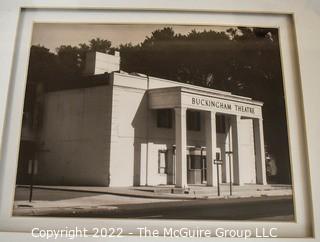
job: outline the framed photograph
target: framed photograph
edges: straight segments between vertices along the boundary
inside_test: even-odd
[[[308,0],[291,5],[254,3],[243,5],[227,0],[223,5],[202,1],[196,9],[190,2],[169,2],[165,10],[158,4],[147,5],[142,1],[102,4],[98,2],[53,4],[50,0],[35,6],[27,1],[24,5],[7,3],[3,11],[17,28],[6,32],[2,58],[7,60],[1,78],[1,117],[0,124],[1,148],[0,231],[24,232],[24,239],[96,239],[142,238],[226,238],[247,239],[277,238],[283,240],[291,238],[318,239],[319,211],[319,197],[315,192],[315,184],[320,181],[315,171],[320,167],[315,161],[316,143],[314,133],[320,128],[316,125],[319,117],[316,105],[316,61],[319,56],[317,42],[320,5]]]

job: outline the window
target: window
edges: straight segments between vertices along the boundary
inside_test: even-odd
[[[225,116],[221,115],[216,115],[216,129],[217,133],[225,133],[225,128],[226,130],[225,123]]]
[[[200,123],[200,112],[198,111],[187,110],[187,129],[189,130],[196,131],[200,131],[201,124]]]
[[[160,128],[172,128],[172,110],[170,109],[160,109],[158,110],[157,111],[157,127]]]
[[[218,160],[221,160],[221,156],[220,152],[216,152],[216,158],[214,159]]]
[[[168,154],[167,150],[159,150],[158,153],[158,173],[163,174],[167,174],[167,166]]]
[[[187,156],[188,160],[188,169],[191,170],[198,169],[202,169],[202,163],[201,156],[199,155],[189,155]]]

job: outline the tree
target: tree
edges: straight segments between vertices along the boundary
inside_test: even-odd
[[[99,39],[101,38],[97,38],[89,41],[89,50],[91,51],[95,51],[104,53],[108,53],[111,47],[111,41],[107,40]]]
[[[58,65],[56,57],[53,53],[50,53],[49,49],[42,46],[32,46],[30,52],[27,83],[26,90],[24,107],[24,111],[32,113],[33,111],[36,95],[36,88],[39,83],[43,83],[45,84],[55,82],[54,78],[53,78],[58,70]]]

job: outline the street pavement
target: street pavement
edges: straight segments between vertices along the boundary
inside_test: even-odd
[[[80,191],[71,191],[40,189],[34,189],[34,200],[30,203],[27,201],[28,197],[28,188],[18,187],[16,190],[13,215],[22,216],[29,216],[33,215],[38,216],[73,217],[131,218],[142,219],[191,219],[214,220],[252,220],[275,221],[294,221],[294,215],[292,195],[280,196],[238,197],[221,198],[181,199],[149,198],[107,194]]]
[[[294,221],[294,211],[291,197],[283,196],[278,197],[252,198],[224,199],[214,199],[175,201],[164,203],[133,204],[130,206],[119,205],[117,210],[84,210],[71,215],[74,217],[98,217],[102,218],[106,217],[115,218],[126,218],[149,219],[173,219],[226,220],[250,220],[273,221]],[[62,212],[59,216],[69,216]]]

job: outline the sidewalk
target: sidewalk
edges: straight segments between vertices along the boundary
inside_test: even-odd
[[[143,198],[170,199],[184,199],[182,200],[191,199],[223,198],[230,198],[230,188],[228,184],[222,184],[220,187],[220,198],[217,194],[217,187],[208,187],[204,185],[190,185],[188,189],[184,189],[176,188],[172,185],[154,186],[124,187],[99,187],[77,186],[47,186],[35,185],[34,188],[40,189],[64,191],[86,192],[100,194],[107,194],[121,196]],[[236,198],[243,197],[277,196],[282,195],[292,195],[292,186],[290,185],[277,184],[273,185],[254,185],[232,186],[232,197]],[[17,185],[17,187],[30,188],[26,185]]]

